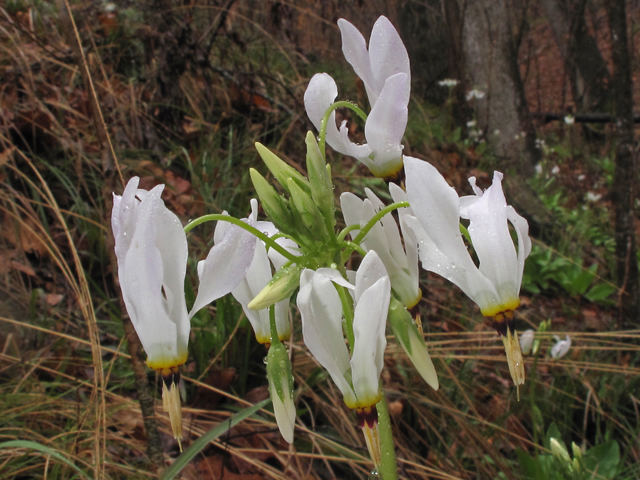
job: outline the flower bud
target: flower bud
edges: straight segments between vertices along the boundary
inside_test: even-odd
[[[388,318],[388,323],[390,324],[396,338],[399,342],[424,380],[436,391],[439,387],[439,381],[432,361],[429,355],[427,347],[419,331],[410,314],[400,301],[392,297],[390,304]]]
[[[313,238],[317,239],[321,239],[325,237],[327,232],[323,218],[314,199],[312,199],[311,195],[298,186],[294,180],[289,179],[288,185],[291,196],[291,204],[298,214],[303,224],[309,231],[313,233]]]
[[[282,160],[276,155],[260,143],[256,143],[255,145],[258,152],[265,164],[277,180],[286,191],[289,192],[289,188],[288,184],[289,180],[293,180],[299,187],[305,189],[308,193],[310,190],[309,182],[296,170]]]
[[[316,140],[312,132],[308,132],[305,140],[307,147],[306,163],[312,197],[318,206],[325,219],[330,218],[332,227],[335,223],[334,212],[334,194],[330,176]]]
[[[276,227],[281,231],[289,232],[294,230],[294,224],[292,215],[286,202],[257,170],[250,168],[250,174],[252,182],[262,204],[264,211],[273,222]]]
[[[267,372],[270,395],[274,409],[274,412],[279,429],[284,439],[289,443],[293,443],[293,438],[296,415],[295,405],[293,399],[293,381],[292,366],[285,346],[276,338],[270,347],[267,357]]]
[[[302,267],[296,264],[292,264],[282,268],[274,275],[272,280],[268,283],[248,305],[248,308],[255,310],[261,310],[270,306],[282,300],[289,298],[299,284]]]
[[[571,459],[565,445],[554,438],[550,438],[550,448],[554,457],[559,460],[565,462],[569,465],[571,465]]]

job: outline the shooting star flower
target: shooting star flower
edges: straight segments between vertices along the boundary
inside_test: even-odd
[[[381,400],[380,377],[383,366],[383,358],[386,345],[385,328],[391,293],[389,278],[382,262],[374,250],[365,255],[357,272],[354,286],[343,279],[337,271],[332,269],[306,270],[302,272],[297,302],[301,313],[304,342],[316,359],[327,371],[342,393],[345,404],[356,411],[374,464],[380,465],[380,447],[378,433],[376,404]],[[333,282],[350,289],[353,293],[355,304],[353,323],[354,343],[351,357],[344,338],[342,328],[343,313],[341,301]]]
[[[133,177],[128,183],[122,196],[113,195],[112,223],[120,284],[127,311],[147,355],[147,365],[162,374],[163,381],[163,408],[168,412],[174,436],[180,443],[181,435],[180,397],[178,387],[180,379],[179,366],[187,361],[190,319],[198,310],[214,300],[230,292],[241,281],[250,265],[253,254],[254,237],[238,227],[223,238],[210,252],[202,275],[198,295],[191,313],[187,311],[184,290],[188,250],[186,235],[178,217],[166,208],[161,198],[164,185],[158,185],[150,191],[138,189],[139,177]]]
[[[367,166],[373,174],[379,177],[389,177],[395,175],[402,167],[402,141],[408,118],[408,104],[410,96],[410,67],[408,53],[397,32],[389,20],[381,15],[373,27],[368,50],[364,37],[352,24],[342,18],[338,22],[342,37],[344,55],[364,84],[372,109],[365,123],[365,136],[367,143],[359,145],[351,141],[348,136],[347,122],[343,121],[339,129],[336,124],[335,112],[331,113],[327,123],[326,138],[327,143],[338,152],[355,158]],[[304,95],[305,107],[309,118],[319,131],[323,117],[334,102],[338,94],[337,84],[327,73],[314,74]]]
[[[480,308],[483,315],[493,318],[493,324],[502,339],[505,346],[510,373],[516,386],[523,384],[525,379],[524,365],[512,311],[520,305],[519,294],[525,260],[531,250],[531,242],[528,236],[528,222],[507,204],[501,187],[502,173],[494,172],[493,184],[484,192],[476,186],[475,177],[468,179],[476,195],[459,198],[440,173],[429,163],[415,158],[405,157],[407,193],[414,216],[406,215],[405,220],[413,230],[420,244],[420,258],[424,269],[440,274],[463,290]],[[468,239],[473,246],[479,260],[479,268],[475,265],[460,232],[460,217],[469,220]],[[509,231],[509,222],[513,225],[517,235],[517,251]]]

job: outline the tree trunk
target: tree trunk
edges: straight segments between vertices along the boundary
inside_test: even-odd
[[[469,74],[474,87],[484,91],[484,98],[476,100],[477,124],[486,134],[488,144],[492,147],[498,161],[496,166],[503,171],[513,169],[528,176],[533,174],[534,165],[540,155],[535,146],[535,133],[530,120],[517,60],[517,54],[507,0],[476,0],[472,1],[458,0],[462,12],[463,22],[463,41],[466,64],[466,70]]]
[[[539,0],[549,22],[557,45],[565,61],[568,72],[577,112],[600,112],[605,109],[607,100],[607,88],[611,81],[607,67],[594,37],[589,34],[585,18],[585,11],[587,0],[579,0],[572,9],[567,0]]]
[[[627,34],[625,0],[607,0],[607,10],[612,41],[613,81],[614,100],[616,121],[615,126],[616,152],[615,169],[612,191],[615,213],[616,267],[617,281],[620,288],[620,326],[625,329],[630,328],[637,328],[640,323],[640,289],[634,227],[634,188],[637,178],[634,154],[633,121],[633,100],[631,66]]]

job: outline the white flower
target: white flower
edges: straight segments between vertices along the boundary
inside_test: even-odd
[[[258,342],[265,344],[270,342],[271,337],[269,315],[269,309],[256,310],[250,309],[248,305],[255,297],[273,278],[271,264],[278,270],[286,261],[282,255],[272,250],[268,253],[264,242],[258,240],[255,244],[255,252],[250,266],[245,276],[240,283],[231,293],[241,305],[246,316],[253,328]],[[289,299],[285,299],[275,304],[275,313],[277,330],[280,340],[288,339],[291,333],[288,313],[289,309]],[[257,229],[271,237],[276,234],[277,230],[271,222],[257,222],[258,200],[252,198],[250,220],[254,222]],[[289,239],[282,238],[277,240],[278,244],[285,247],[297,256],[297,245]],[[224,227],[220,221],[220,229]],[[199,267],[204,263],[200,262]]]
[[[541,175],[543,171],[542,165],[539,163],[538,162],[535,166],[535,171],[536,175]]]
[[[564,120],[565,124],[569,125],[573,125],[575,122],[575,117],[572,115],[566,115],[564,118]]]
[[[484,98],[485,94],[485,92],[476,88],[475,88],[468,92],[466,96],[466,100],[469,101],[475,98],[476,99],[480,99]]]
[[[439,80],[438,84],[443,87],[449,87],[447,88],[455,87],[457,84],[458,86],[459,81],[455,79],[444,79],[440,81]]]
[[[558,165],[554,165],[555,166],[551,169],[551,173],[554,175],[558,175],[556,174],[560,173],[560,167]]]
[[[567,354],[571,346],[571,338],[566,334],[565,340],[561,340],[557,335],[553,335],[557,343],[551,348],[551,354],[552,358],[557,359],[561,358]]]
[[[327,125],[326,140],[329,145],[340,153],[354,157],[367,166],[375,176],[384,177],[395,174],[402,166],[402,146],[401,142],[407,123],[410,94],[410,70],[408,54],[396,30],[386,17],[382,16],[374,24],[368,50],[363,36],[352,24],[342,18],[337,22],[342,34],[344,56],[364,83],[372,109],[368,116],[365,126],[365,137],[368,143],[361,145],[355,144],[348,137],[348,128],[344,120],[339,129],[336,124],[335,112],[332,112]],[[338,94],[337,86],[334,81],[327,73],[315,74],[309,84],[304,97],[306,111],[309,118],[319,131],[326,111],[334,102]]]
[[[535,333],[532,329],[528,329],[521,334],[520,339],[521,350],[523,354],[527,355],[532,351],[533,344],[535,337]]]
[[[453,282],[478,304],[484,316],[493,316],[502,312],[515,309],[519,304],[519,292],[525,260],[531,250],[531,242],[528,236],[528,222],[507,205],[501,188],[502,173],[494,172],[493,185],[483,192],[475,185],[475,176],[469,179],[476,195],[459,198],[455,191],[435,168],[427,162],[411,157],[405,157],[407,195],[410,201],[412,215],[407,215],[405,221],[413,230],[420,244],[420,258],[425,269],[439,274]],[[460,233],[460,217],[470,220],[468,231],[479,261],[479,268],[474,264]],[[509,232],[508,221],[514,226],[518,239],[517,252]]]
[[[112,224],[120,283],[126,308],[147,356],[147,365],[163,374],[163,405],[169,416],[174,437],[180,442],[181,434],[180,396],[177,385],[179,381],[179,366],[187,361],[190,319],[200,308],[228,293],[240,283],[251,263],[255,244],[255,237],[239,227],[232,227],[219,237],[200,270],[200,287],[191,313],[187,312],[184,290],[188,251],[186,235],[178,217],[166,208],[161,198],[164,185],[158,185],[150,191],[138,189],[139,177],[132,177],[121,196],[113,195]]]
[[[366,251],[374,250],[378,254],[384,265],[391,281],[391,287],[405,307],[411,308],[420,300],[421,296],[419,285],[418,253],[417,244],[412,230],[408,229],[401,223],[402,232],[405,240],[404,245],[396,222],[391,214],[387,214],[370,230],[360,246]],[[384,205],[370,189],[365,188],[367,197],[364,201],[351,193],[343,193],[340,198],[341,205],[346,224],[365,226]],[[390,183],[390,190],[395,202],[406,201],[406,194],[395,183]],[[360,230],[355,230],[350,233],[352,238],[356,237]]]
[[[384,350],[386,346],[385,327],[390,298],[390,281],[383,264],[376,252],[371,251],[364,257],[356,275],[355,286],[350,284],[340,276],[339,272],[331,269],[323,269],[316,271],[305,269],[301,275],[297,303],[301,313],[304,342],[316,359],[328,372],[342,393],[347,406],[354,409],[371,407],[378,403],[381,397],[379,381],[383,365]],[[355,301],[353,328],[355,338],[351,359],[343,334],[342,306],[338,293],[333,285],[333,281],[352,290]]]
[[[593,192],[589,191],[586,194],[586,200],[590,202],[595,202],[599,201],[602,197],[602,194],[597,194]]]
[[[577,176],[577,180],[580,181],[584,181],[586,179],[586,175],[584,174],[580,174]]]
[[[466,125],[468,128],[472,128],[476,126],[477,123],[476,120],[471,120],[466,123]]]
[[[429,163],[410,157],[405,157],[405,165],[407,193],[411,206],[412,215],[406,215],[404,220],[413,231],[419,242],[419,253],[423,268],[441,275],[462,289],[480,308],[483,315],[494,317],[494,326],[500,335],[505,346],[510,373],[516,386],[524,383],[524,366],[513,318],[513,311],[520,304],[519,295],[525,259],[531,251],[531,242],[528,236],[528,222],[507,205],[501,186],[502,174],[495,171],[492,185],[483,193],[476,185],[474,176],[469,179],[476,195],[459,198],[439,172]],[[460,218],[469,220],[468,233],[479,261],[479,268],[475,265],[464,243],[460,230]],[[518,247],[516,251],[508,226],[509,221],[513,226],[517,235]]]

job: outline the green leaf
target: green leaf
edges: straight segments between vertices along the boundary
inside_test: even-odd
[[[88,479],[92,478],[86,474],[77,466],[67,458],[57,451],[49,447],[32,441],[14,440],[0,443],[0,448],[23,448],[36,450],[55,458],[71,467],[83,477]]]
[[[591,472],[597,473],[597,476],[611,479],[615,477],[618,465],[620,461],[620,451],[618,443],[614,440],[611,440],[600,445],[598,445],[588,450],[585,455],[584,459],[587,470]]]
[[[236,414],[212,429],[203,435],[198,439],[186,450],[182,453],[168,469],[166,469],[159,480],[169,480],[175,478],[189,463],[195,456],[199,453],[211,442],[223,434],[236,425],[252,415],[265,406],[272,400],[266,399],[257,404],[240,411]]]
[[[602,283],[594,286],[584,295],[588,300],[593,302],[597,302],[605,300],[618,290],[616,286],[614,285]]]
[[[545,444],[545,448],[549,450],[551,449],[550,444],[550,440],[551,438],[555,438],[559,440],[563,437],[562,436],[559,430],[559,429],[555,423],[552,423],[549,427],[549,428],[546,434],[544,444]]]

